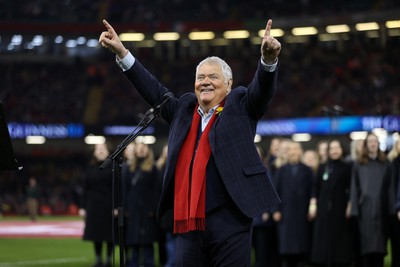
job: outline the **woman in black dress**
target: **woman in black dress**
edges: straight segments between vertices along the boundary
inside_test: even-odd
[[[112,229],[112,169],[110,164],[102,170],[98,167],[106,160],[109,155],[109,150],[106,144],[96,144],[94,148],[93,157],[89,165],[84,182],[83,191],[83,199],[82,208],[80,212],[85,218],[85,225],[83,237],[83,240],[92,241],[94,245],[96,258],[96,262],[92,267],[111,267],[111,262],[113,246]],[[102,259],[102,246],[105,242],[107,249],[106,258],[104,265]]]
[[[134,156],[130,164],[125,165],[122,171],[122,176],[124,196],[124,205],[127,217],[126,222],[126,233],[125,235],[127,248],[132,252],[128,258],[128,262],[127,266],[132,267],[138,267],[140,257],[139,253],[143,252],[143,265],[146,267],[154,267],[154,253],[153,244],[157,239],[158,229],[156,219],[156,210],[159,192],[159,188],[157,183],[158,179],[158,171],[156,167],[153,152],[147,144],[141,143],[137,143],[134,148]]]
[[[328,159],[326,163],[320,164],[317,172],[315,192],[316,202],[316,215],[313,232],[312,252],[311,256],[312,262],[322,266],[348,266],[351,264],[353,255],[352,248],[349,202],[349,198],[351,179],[351,164],[343,161],[343,148],[341,144],[338,140],[331,140],[328,145]]]

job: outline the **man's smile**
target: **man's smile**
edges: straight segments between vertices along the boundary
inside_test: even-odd
[[[203,88],[205,89],[201,89],[200,92],[203,93],[213,92],[215,90],[211,88]]]

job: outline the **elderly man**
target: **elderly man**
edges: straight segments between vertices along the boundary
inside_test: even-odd
[[[261,46],[261,58],[253,80],[247,88],[242,86],[232,89],[233,78],[231,69],[227,63],[218,57],[209,57],[200,62],[196,70],[194,85],[194,93],[187,93],[178,98],[173,97],[161,110],[161,115],[170,125],[168,145],[168,160],[165,170],[163,186],[159,205],[158,218],[161,219],[167,212],[172,211],[173,217],[174,231],[177,235],[177,266],[250,266],[252,222],[252,218],[276,205],[279,199],[272,185],[254,144],[257,123],[266,111],[276,90],[277,67],[281,44],[270,35],[272,20],[268,20]],[[169,92],[124,46],[112,26],[104,20],[106,31],[102,32],[99,39],[101,45],[116,54],[116,60],[126,76],[146,101],[153,107],[162,101],[165,94]]]

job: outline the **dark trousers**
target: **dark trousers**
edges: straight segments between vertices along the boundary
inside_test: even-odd
[[[166,231],[166,243],[165,241],[166,253],[167,257],[166,258],[166,262],[164,265],[164,267],[174,267],[175,265],[176,246],[176,237],[172,232],[168,231],[167,233]]]
[[[392,263],[391,267],[400,267],[400,222],[397,217],[398,216],[393,216],[391,219],[390,235],[391,247],[391,251],[392,251],[391,255],[392,259]]]
[[[194,231],[177,235],[176,260],[176,266],[183,267],[209,267],[213,266],[224,267],[230,267],[235,266],[246,267],[250,267],[252,230],[252,220],[244,216],[235,208],[229,208],[225,207],[206,214],[206,227],[205,231]]]
[[[347,264],[342,263],[344,264],[336,263],[331,263],[333,264],[327,263],[329,264],[316,264],[311,266],[320,267],[347,267],[354,266],[350,264],[349,262],[349,264],[345,263]]]
[[[285,267],[305,267],[306,265],[306,254],[294,254],[290,255],[282,255],[282,259],[283,265]]]
[[[154,259],[154,253],[153,246],[152,244],[150,245],[144,245],[132,246],[132,255],[131,259],[126,266],[131,267],[137,267],[142,266],[139,264],[140,258],[140,252],[142,249],[143,255],[143,265],[146,267],[153,267],[155,266]]]
[[[255,267],[277,267],[281,266],[279,253],[278,248],[279,247],[278,242],[278,238],[277,227],[275,224],[273,225],[254,227],[253,230],[253,243],[255,255],[255,261],[256,259]]]
[[[362,256],[362,267],[383,267],[384,265],[384,256],[383,254],[375,253],[371,253],[363,255]]]

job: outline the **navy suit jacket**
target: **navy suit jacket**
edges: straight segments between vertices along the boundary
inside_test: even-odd
[[[259,214],[273,207],[280,201],[264,166],[258,154],[254,144],[257,123],[266,111],[275,92],[277,71],[273,72],[268,72],[262,69],[260,62],[253,80],[247,88],[241,86],[233,89],[227,96],[224,107],[209,133],[210,144],[217,168],[221,176],[226,189],[235,204],[243,214],[252,219]],[[197,99],[194,93],[187,93],[178,98],[174,98],[162,108],[161,115],[170,125],[170,129],[168,141],[168,154],[158,212],[158,218],[161,219],[167,209],[173,209],[174,179],[175,169],[181,147],[189,131]],[[148,104],[153,107],[162,101],[164,95],[169,91],[136,60],[134,65],[124,73]]]

